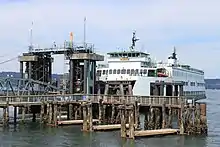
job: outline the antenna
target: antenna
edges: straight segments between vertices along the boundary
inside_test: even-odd
[[[30,42],[29,51],[33,49],[33,21],[31,22],[30,35],[30,41],[29,39]]]
[[[174,46],[173,54],[172,55],[173,59],[177,60],[175,59],[177,59],[176,54],[177,56],[176,51],[176,47]]]
[[[86,46],[86,17],[84,17],[84,49]]]
[[[139,39],[136,38],[136,31],[134,31],[133,34],[132,41],[131,50],[134,50],[135,48],[136,43]]]

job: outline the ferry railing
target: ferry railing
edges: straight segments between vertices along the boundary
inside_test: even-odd
[[[138,96],[132,95],[134,96],[128,95],[92,95],[74,94],[67,94],[63,95],[30,95],[10,96],[0,96],[0,103],[11,102],[30,102],[35,103],[33,102],[50,101],[56,101],[60,102],[65,101],[63,102],[74,101],[90,101],[94,103],[99,103],[100,99],[102,99],[104,103],[123,103],[123,101],[128,104],[135,103],[135,101],[139,101],[137,102],[141,104],[139,105],[164,105],[162,104],[169,105],[179,105],[182,103],[186,103],[186,98],[184,101],[184,97],[176,96]]]

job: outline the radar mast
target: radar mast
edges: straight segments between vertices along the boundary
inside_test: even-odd
[[[132,44],[130,48],[133,52],[134,51],[136,43],[139,39],[136,38],[136,31],[133,32],[132,40]]]

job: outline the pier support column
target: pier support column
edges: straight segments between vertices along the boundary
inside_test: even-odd
[[[89,71],[88,65],[88,61],[86,60],[84,60],[84,88],[83,88],[84,90],[84,94],[88,94],[88,69]]]
[[[109,84],[107,82],[105,85],[104,97],[104,101],[107,101],[107,97],[109,89]]]
[[[169,111],[168,114],[169,112],[168,117],[168,123],[167,127],[170,128],[172,128],[172,109],[170,105],[169,108],[168,107]]]
[[[129,95],[133,95],[132,87],[131,83],[129,83],[128,88]]]
[[[17,124],[17,106],[15,106],[14,109],[14,124]]]
[[[149,114],[148,113],[150,112],[146,111],[145,111],[144,124],[144,130],[148,130],[149,126],[148,128],[149,124],[148,125],[149,118]]]
[[[72,94],[75,92],[74,89],[74,84],[75,86],[74,82],[75,84],[74,77],[74,71],[75,73],[74,68],[74,62],[75,61],[71,60],[69,62],[70,64],[70,68],[69,66],[70,70],[69,76],[70,82],[70,89],[69,93]]]
[[[116,105],[112,104],[112,108],[111,119],[111,124],[114,124],[115,120],[115,106]]]
[[[26,122],[25,121],[25,117],[26,107],[24,105],[22,108],[22,123]]]
[[[61,113],[62,107],[63,106],[59,105],[58,110],[58,116],[59,114],[58,120],[61,121]]]
[[[86,103],[84,103],[82,104],[83,114],[83,131],[88,131],[88,127],[87,116],[87,107]]]
[[[92,94],[95,94],[95,90],[96,80],[96,63],[94,60],[92,63],[92,75],[93,85],[93,89]]]
[[[150,105],[149,111],[149,115],[148,119],[149,117],[148,122],[148,129],[151,130],[155,129],[156,124],[154,123],[156,122],[155,117],[155,111],[153,107],[151,106]]]
[[[57,108],[58,110],[57,102],[52,103],[54,104],[53,118],[53,122],[54,126],[57,126]]]
[[[124,90],[123,83],[120,83],[120,91],[122,96],[124,96]]]
[[[162,129],[165,129],[166,127],[166,107],[164,103],[162,106]]]
[[[7,107],[4,107],[3,110],[3,125],[6,126],[8,125],[9,121],[8,112],[7,111]]]
[[[99,124],[102,124],[103,122],[103,100],[101,99],[99,99]]]
[[[24,65],[22,61],[20,61],[20,71],[21,79],[25,79],[24,78],[24,67],[23,69]],[[23,84],[24,84],[22,80],[21,81],[21,83],[20,83],[23,88]]]
[[[206,103],[200,103],[200,119],[201,133],[207,135],[208,132],[207,125],[206,110]]]
[[[48,101],[46,104],[46,123],[49,123],[49,119],[50,109],[50,105]]]
[[[44,102],[42,102],[41,105],[40,118],[40,123],[44,123],[44,116],[45,118],[44,114],[44,110],[45,112],[44,107]]]
[[[122,138],[126,138],[126,126],[125,113],[125,106],[124,105],[120,107],[121,121],[121,136]]]
[[[49,119],[48,124],[52,124],[53,113],[52,110],[52,104],[50,102],[49,107]]]
[[[92,103],[90,103],[87,105],[88,113],[87,119],[88,125],[88,131],[93,131],[93,118],[92,107]]]
[[[179,128],[180,126],[180,134],[183,135],[185,131],[184,126],[184,119],[183,121],[184,117],[183,114],[184,116],[184,104],[181,100],[181,108],[179,109],[180,121],[179,119],[180,124]]]
[[[129,113],[129,127],[128,136],[130,139],[134,139],[134,130],[135,132],[134,123],[134,108],[132,104],[131,107],[130,105],[128,109]]]
[[[140,106],[137,100],[136,99],[134,107],[135,115],[134,113],[135,119],[135,127],[136,129],[140,127],[140,121],[139,110]]]
[[[75,105],[74,110],[74,120],[77,120],[78,118],[78,111],[80,111],[77,105],[76,107]]]
[[[69,108],[68,113],[69,116],[68,117],[68,120],[73,120],[73,104],[69,104],[68,110]]]

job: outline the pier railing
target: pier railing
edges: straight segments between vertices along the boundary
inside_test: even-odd
[[[161,105],[165,104],[170,105],[179,105],[182,103],[186,102],[186,100],[184,97],[174,96],[136,96],[124,95],[126,96],[118,95],[92,95],[70,94],[66,94],[64,95],[32,95],[12,96],[0,96],[0,103],[39,103],[43,101],[49,101],[66,102],[70,102],[74,101],[77,102],[90,101],[93,103],[99,103],[101,99],[103,103],[111,103],[120,104],[124,103],[128,104],[135,103],[136,101],[141,105]]]

